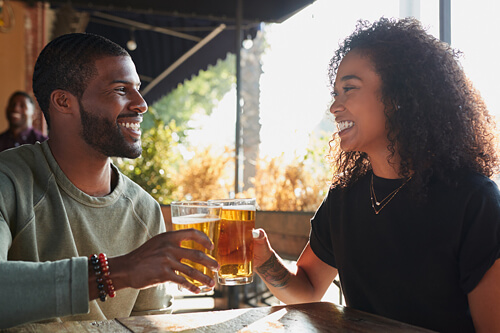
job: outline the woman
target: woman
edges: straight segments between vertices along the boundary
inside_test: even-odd
[[[451,48],[425,32],[415,19],[393,20],[383,19],[372,24],[360,21],[355,32],[345,40],[331,61],[329,72],[333,88],[334,101],[330,108],[338,127],[338,135],[333,137],[330,154],[336,173],[330,191],[313,218],[310,240],[297,262],[297,272],[288,272],[270,246],[263,230],[255,241],[255,269],[274,294],[285,303],[320,301],[338,272],[342,284],[347,306],[442,332],[500,332],[500,196],[497,186],[488,178],[497,172],[499,166],[494,125],[482,100],[467,79]]]

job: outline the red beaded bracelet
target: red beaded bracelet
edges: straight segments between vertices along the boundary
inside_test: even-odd
[[[106,299],[106,295],[109,295],[112,299],[116,295],[113,283],[110,277],[109,265],[106,256],[103,252],[98,255],[94,254],[89,257],[89,262],[93,269],[96,276],[96,280],[98,289],[99,298],[103,303]],[[106,285],[103,285],[105,281]]]

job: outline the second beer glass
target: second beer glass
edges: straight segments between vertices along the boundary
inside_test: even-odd
[[[255,227],[256,199],[226,199],[224,200],[209,200],[208,203],[213,203],[222,204],[221,220],[220,222],[219,233],[214,242],[216,246],[216,258],[219,263],[220,268],[217,274],[219,284],[224,285],[237,285],[251,283],[253,279],[253,242],[252,231]]]

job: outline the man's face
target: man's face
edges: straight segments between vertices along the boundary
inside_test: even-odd
[[[28,98],[22,95],[17,95],[11,99],[8,105],[6,110],[6,114],[9,124],[11,128],[28,128],[32,126],[32,119],[34,112],[34,106]]]
[[[131,58],[126,56],[117,57],[107,57],[97,60],[95,64],[98,74],[89,83],[80,101],[81,129],[81,135],[85,142],[96,151],[108,157],[138,158],[142,152],[140,123],[143,115],[147,110],[147,105],[139,92],[140,81]]]

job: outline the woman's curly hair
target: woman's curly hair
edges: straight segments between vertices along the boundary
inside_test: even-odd
[[[341,61],[348,52],[355,50],[369,57],[382,81],[381,94],[385,109],[388,132],[390,159],[397,152],[401,159],[399,172],[401,177],[413,177],[411,185],[414,192],[425,195],[427,185],[432,174],[447,181],[449,172],[466,168],[490,177],[498,171],[499,165],[495,124],[487,109],[483,100],[467,78],[458,60],[459,53],[426,32],[418,21],[410,18],[397,20],[383,18],[373,24],[359,20],[355,32],[344,40],[329,64],[329,76],[332,87]],[[333,186],[347,187],[368,172],[371,168],[367,154],[359,151],[345,152],[340,149],[340,139],[336,136],[331,142],[329,156],[335,171]]]

